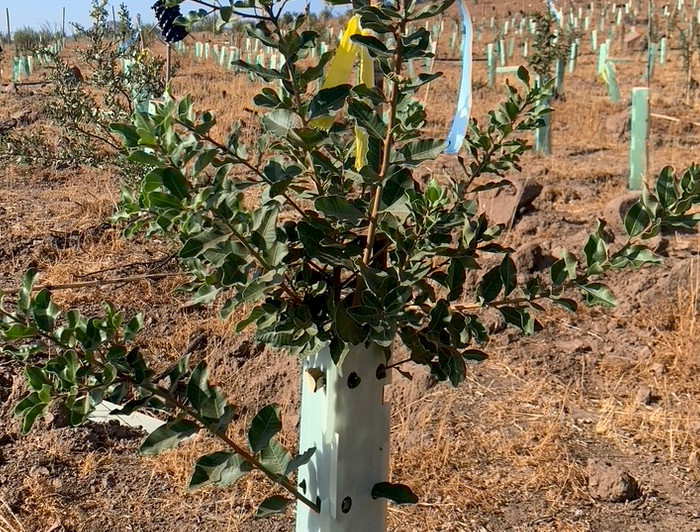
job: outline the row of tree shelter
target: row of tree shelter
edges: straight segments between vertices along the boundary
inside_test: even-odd
[[[669,50],[684,39],[693,42],[694,29],[700,22],[699,0],[676,0],[672,7],[667,4],[655,9],[652,2],[633,0],[624,4],[595,4],[559,11],[556,31],[571,41],[568,57],[560,57],[555,64],[554,80],[558,91],[562,92],[565,72],[575,72],[578,57],[583,53],[597,54],[596,73],[606,88],[611,101],[616,103],[621,97],[614,64],[639,60],[639,56],[614,58],[611,53],[617,42],[622,56],[636,48],[645,62],[643,80],[648,86],[656,64],[663,65],[667,62]],[[521,62],[526,63],[532,49],[537,23],[533,18],[520,13],[502,19],[484,18],[474,23],[474,41],[483,45],[473,59],[486,62],[486,84],[493,87],[497,75],[514,73]],[[237,72],[235,64],[239,59],[258,64],[264,68],[282,68],[283,57],[254,39],[238,34],[229,34],[229,43],[212,43],[197,40],[177,43],[174,47],[178,54],[191,53],[196,60],[212,62],[221,68]],[[646,139],[648,132],[649,95],[647,87],[634,88],[631,100],[632,132],[630,155],[630,188],[639,188],[646,169]],[[445,18],[425,28],[430,31],[433,50],[440,59],[456,59],[462,55],[462,43],[458,21]],[[12,58],[12,80],[17,83],[31,76],[34,71],[51,60],[49,54],[38,51],[33,54]],[[340,36],[330,27],[311,55],[316,56],[326,53]],[[420,62],[410,61],[408,69],[412,77],[418,71],[433,71],[436,62],[434,58]],[[548,125],[546,131],[536,136],[536,149],[546,155],[550,153]],[[51,53],[59,53],[64,44],[62,40],[50,46]],[[121,68],[128,68],[128,62],[124,61]],[[521,58],[515,59],[517,49]],[[448,36],[442,43],[441,36]]]

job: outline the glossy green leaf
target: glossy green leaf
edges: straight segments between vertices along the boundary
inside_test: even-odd
[[[11,341],[24,339],[35,338],[37,334],[37,329],[34,327],[29,327],[19,324],[15,324],[5,329],[0,329],[0,338],[7,341]]]
[[[292,458],[287,465],[283,474],[287,476],[298,469],[300,467],[308,463],[316,451],[316,447],[311,447],[303,453]]]
[[[273,439],[269,441],[269,444],[260,451],[260,460],[262,464],[276,474],[283,475],[292,460],[292,456],[290,454],[280,443]]]
[[[500,266],[500,275],[504,292],[504,297],[506,297],[517,287],[517,271],[515,263],[509,254],[506,254]]]
[[[294,501],[279,495],[275,495],[267,498],[259,506],[255,515],[256,518],[265,518],[274,515],[284,513],[287,507],[291,505]]]
[[[416,165],[425,161],[433,160],[439,156],[445,149],[445,142],[441,140],[427,139],[423,139],[411,142],[400,148],[399,152],[403,157],[403,164]]]
[[[661,205],[668,210],[679,198],[679,193],[672,166],[666,166],[660,172],[655,185],[656,195]]]
[[[514,307],[499,307],[498,309],[506,323],[515,327],[524,333],[530,335],[542,328],[540,324],[534,318],[527,309]]]
[[[182,441],[196,434],[200,429],[196,423],[186,420],[175,420],[162,425],[146,437],[139,448],[139,452],[144,455],[153,456],[158,454],[165,450],[172,449]]]
[[[309,105],[309,120],[317,117],[330,114],[342,108],[350,93],[351,85],[346,84],[333,87],[322,89],[313,97]]]
[[[500,266],[497,266],[488,271],[483,277],[477,288],[477,297],[481,303],[489,303],[497,298],[503,287],[503,283],[501,275]]]
[[[187,397],[190,403],[198,412],[202,417],[211,422],[218,422],[220,418],[224,415],[226,405],[226,401],[223,395],[219,389],[209,384],[208,380],[209,374],[206,364],[202,361],[193,369],[187,385]]]
[[[316,209],[328,217],[336,220],[343,221],[356,222],[362,218],[365,214],[342,196],[324,196],[315,200],[314,204]]]
[[[256,454],[268,446],[272,437],[274,437],[282,428],[282,423],[280,417],[280,413],[281,409],[279,405],[274,404],[263,407],[256,415],[251,422],[248,432],[248,439],[251,450]]]
[[[623,224],[627,235],[634,238],[644,232],[651,222],[650,216],[646,209],[641,202],[635,202],[630,208],[624,217]]]
[[[230,485],[237,480],[253,469],[252,465],[237,454],[231,452],[221,451],[217,451],[200,457],[195,463],[193,471],[188,483],[188,490],[194,490],[212,484],[224,486]]]
[[[609,307],[614,307],[617,305],[617,301],[609,288],[604,284],[596,282],[592,282],[580,286],[584,294],[587,303],[591,305],[600,304]]]

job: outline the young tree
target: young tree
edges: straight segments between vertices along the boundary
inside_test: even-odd
[[[359,0],[352,3],[354,15],[337,51],[309,60],[319,34],[306,28],[303,14],[287,26],[281,24],[280,1],[246,2],[256,23],[250,34],[285,57],[280,69],[241,62],[237,65],[269,83],[253,100],[261,108],[259,141],[247,146],[241,140],[242,124],[232,124],[226,138],[214,137],[212,113],[196,113],[190,97],[168,98],[152,113],[136,112],[131,123],[115,124],[134,160],[151,169],[135,191],[125,190],[117,219],[126,224],[125,232],[165,233],[178,241],[181,264],[193,279],[186,287],[198,305],[218,304],[223,318],[239,305],[252,305],[250,315],[238,324],[238,332],[252,325],[258,341],[302,358],[309,386],[304,399],[345,398],[324,404],[329,418],[342,419],[367,390],[382,386],[389,372],[413,363],[427,366],[435,378],[456,385],[465,380],[466,362],[484,360],[488,332],[480,317],[485,309],[496,309],[507,323],[529,335],[542,328],[534,314],[552,304],[576,311],[576,294],[588,304],[614,305],[615,298],[601,279],[611,270],[655,264],[661,260],[643,244],[664,227],[691,227],[700,219],[686,212],[700,201],[700,171],[694,165],[680,176],[665,168],[655,187],[631,207],[624,220],[628,241],[612,246],[601,222],[578,255],[565,251],[546,277],[534,276],[520,283],[510,249],[497,242],[501,229],[477,211],[475,192],[508,184],[505,173],[519,169],[520,156],[530,147],[520,134],[540,126],[549,85],[531,85],[526,69],[518,71],[522,88],[508,87],[508,98],[480,124],[471,120],[464,153],[457,158],[465,173],[459,181],[444,177],[424,182],[416,170],[442,153],[446,142],[425,136],[426,112],[413,95],[441,74],[409,76],[405,67],[410,59],[429,57],[429,35],[421,23],[451,7],[451,0],[417,5],[411,0],[372,5]],[[143,321],[138,316],[128,320],[109,305],[101,316],[87,319],[75,310],[62,315],[47,290],[34,291],[35,272],[27,273],[17,298],[0,308],[0,336],[5,354],[28,362],[25,371],[30,391],[15,408],[26,432],[53,402],[65,406],[74,425],[82,423],[98,403],[107,399],[122,405],[121,412],[154,407],[170,413],[169,421],[142,441],[141,452],[154,455],[203,430],[217,437],[223,447],[198,459],[188,486],[227,485],[254,469],[260,470],[285,492],[263,501],[258,514],[270,515],[298,501],[299,530],[382,530],[386,498],[405,503],[417,500],[409,487],[362,477],[372,465],[384,475],[388,442],[373,437],[366,428],[388,436],[388,417],[379,397],[351,428],[364,447],[352,464],[344,463],[345,441],[333,448],[337,433],[342,439],[348,427],[321,425],[316,445],[293,455],[274,438],[281,427],[278,407],[268,404],[253,419],[244,445],[229,431],[234,409],[221,391],[210,383],[204,362],[191,367],[187,357],[158,372],[139,351],[137,335]],[[361,84],[344,83],[355,54],[363,55]],[[302,442],[315,420],[302,405]],[[341,483],[333,467],[363,473]],[[410,358],[392,359],[392,346],[403,343]],[[238,12],[233,4],[217,10],[224,23]],[[381,87],[369,81],[375,65],[382,75]],[[329,70],[323,89],[312,90]]]

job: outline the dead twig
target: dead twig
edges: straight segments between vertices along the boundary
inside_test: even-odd
[[[59,290],[92,287],[115,284],[135,282],[143,280],[156,280],[183,275],[181,272],[176,273],[146,274],[142,275],[110,279],[100,279],[75,283],[62,284],[56,285],[43,285],[33,287],[32,292],[44,289],[51,290]],[[1,292],[6,295],[17,295],[22,289],[12,289]]]
[[[88,272],[83,274],[75,275],[76,278],[83,279],[98,274],[140,266],[148,266],[150,271],[160,268],[176,257],[177,253],[174,253],[152,261],[143,261],[135,262],[113,266],[99,270]]]

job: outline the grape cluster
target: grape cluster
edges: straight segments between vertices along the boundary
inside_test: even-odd
[[[169,7],[165,7],[165,0],[159,0],[151,7],[154,11],[158,26],[161,30],[164,41],[170,44],[183,40],[189,33],[181,26],[174,24],[174,21],[181,15],[179,6]]]

